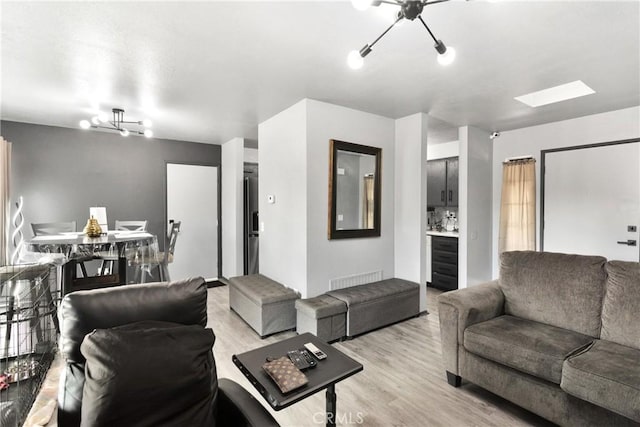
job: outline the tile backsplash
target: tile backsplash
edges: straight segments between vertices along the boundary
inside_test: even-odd
[[[454,227],[457,231],[458,225],[458,209],[454,208],[436,207],[434,211],[428,211],[428,229],[431,230],[444,229],[446,225],[446,221],[443,221],[448,213],[450,218],[450,221],[454,221]]]

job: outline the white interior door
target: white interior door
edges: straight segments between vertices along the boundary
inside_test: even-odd
[[[601,255],[611,260],[640,261],[640,254],[638,245],[640,220],[640,142],[620,144],[545,153],[544,215],[543,250],[548,251],[592,255]],[[636,240],[636,247],[620,243],[630,240]],[[636,227],[636,231],[631,231],[630,227]]]
[[[167,210],[168,220],[181,221],[181,229],[176,242],[173,262],[169,264],[169,271],[171,280],[178,280],[190,277],[201,276],[207,279],[214,279],[218,277],[218,167],[177,164],[169,164],[167,166]]]

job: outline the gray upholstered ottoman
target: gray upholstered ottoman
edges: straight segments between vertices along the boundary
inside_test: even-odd
[[[345,302],[347,306],[347,327],[346,336],[350,337],[415,316],[419,316],[419,284],[401,279],[393,278],[380,281],[327,292],[326,294]]]
[[[342,301],[324,294],[313,298],[296,300],[295,305],[297,313],[297,324],[296,329],[299,334],[310,332],[326,342],[334,341],[343,338],[346,334],[346,314],[347,308],[346,304]]]
[[[285,330],[296,329],[296,317],[295,300],[301,298],[298,293],[267,277],[260,274],[233,277],[229,281],[229,307],[234,311],[262,337]]]

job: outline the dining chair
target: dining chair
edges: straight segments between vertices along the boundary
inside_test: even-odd
[[[160,281],[170,281],[170,277],[168,269],[168,264],[172,263],[174,259],[174,255],[175,247],[178,235],[180,231],[181,223],[180,221],[174,221],[171,225],[170,232],[168,238],[167,246],[164,252],[160,252],[158,257],[160,261],[159,270],[160,268]]]
[[[77,231],[76,221],[69,221],[65,222],[36,223],[31,223],[31,225],[34,236],[46,236]],[[79,264],[83,277],[88,277],[87,271],[84,262],[79,262]]]
[[[119,220],[115,220],[115,231],[146,231],[148,222],[147,220],[125,220],[127,221]],[[111,274],[114,263],[118,260],[118,256],[113,254],[100,252],[100,256],[102,260],[98,270],[100,275]]]
[[[120,231],[146,231],[148,222],[147,220],[139,221],[129,221],[115,220],[115,230]]]
[[[174,259],[174,254],[177,238],[180,231],[181,223],[180,221],[175,221],[171,223],[169,234],[167,237],[167,241],[165,251],[157,253],[157,256],[149,256],[131,260],[130,263],[136,266],[136,280],[137,282],[139,277],[139,283],[145,283],[147,274],[151,275],[152,270],[157,267],[159,272],[160,282],[170,281],[170,275],[168,269],[168,264],[172,263]]]
[[[67,222],[62,222],[40,223],[31,223],[31,225],[34,236],[53,235],[62,233],[67,232],[76,232],[76,221],[69,221]]]

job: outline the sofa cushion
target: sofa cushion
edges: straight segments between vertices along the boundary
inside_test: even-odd
[[[293,300],[299,298],[299,294],[295,291],[286,287],[279,283],[261,274],[255,274],[251,275],[234,277],[229,280],[229,286],[235,288],[252,301],[258,305],[262,305],[289,300]]]
[[[464,349],[483,357],[555,383],[560,385],[562,370],[562,364],[567,356],[593,342],[592,337],[567,330],[520,318],[505,315],[468,327],[464,333]]]
[[[80,351],[80,346],[86,335],[95,329],[106,329],[135,322],[142,319],[174,322],[184,324],[198,324],[204,327],[207,322],[207,286],[202,276],[178,281],[130,285],[92,290],[71,292],[63,298],[59,310],[61,321],[60,326],[61,330],[59,348],[62,356],[68,362],[85,363]],[[64,379],[69,383],[77,381],[83,382],[83,378],[78,378],[69,376]]]
[[[562,376],[561,387],[567,393],[630,418],[640,423],[640,350],[603,340],[596,340],[591,347],[568,358],[564,363]]]
[[[81,352],[86,359],[85,376],[81,413],[81,425],[94,427],[126,425],[131,426],[188,425],[214,425],[213,412],[217,389],[215,370],[212,352],[214,337],[213,331],[198,325],[184,325],[166,322],[144,321],[109,329],[99,329],[87,335],[81,345]]]
[[[611,341],[640,350],[640,317],[638,312],[640,305],[640,263],[634,262],[610,261],[605,266],[608,275],[602,313],[602,324],[601,339]]]
[[[597,338],[600,334],[602,304],[606,278],[604,267],[606,259],[598,256],[587,256],[525,251],[501,253],[500,278],[499,283],[505,296],[505,314],[511,315],[570,330]]]

